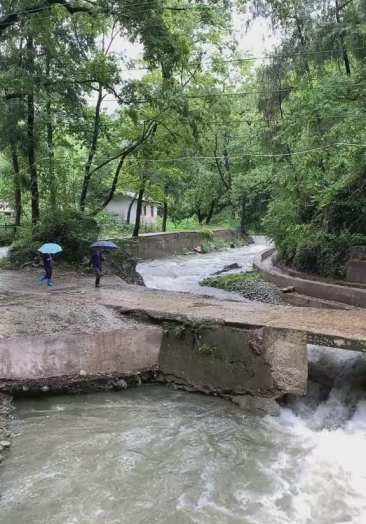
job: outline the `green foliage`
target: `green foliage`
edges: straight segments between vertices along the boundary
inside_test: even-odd
[[[60,244],[63,248],[63,252],[58,257],[68,263],[79,264],[83,261],[84,257],[88,256],[90,252],[90,244],[98,238],[99,228],[97,222],[93,219],[73,210],[66,210],[68,211],[50,213],[33,231],[29,228],[25,228],[19,233],[19,237],[13,244],[9,253],[9,260],[12,265],[16,267],[40,257],[37,251],[41,244],[48,242],[55,242]]]
[[[97,229],[74,210],[75,220],[66,209],[82,209],[99,222],[103,236],[118,237],[131,234],[131,227],[107,218],[103,212],[115,191],[142,191],[169,212],[168,230],[196,229],[218,223],[239,224],[242,232],[265,230],[273,238],[284,261],[302,270],[342,277],[350,247],[364,242],[366,231],[366,120],[364,106],[366,92],[365,7],[363,2],[343,2],[257,0],[252,7],[253,16],[269,17],[282,36],[270,59],[256,69],[240,59],[230,26],[231,16],[236,14],[229,1],[219,8],[217,2],[190,2],[184,10],[167,7],[161,0],[153,0],[143,9],[132,3],[126,5],[116,0],[81,3],[89,8],[71,15],[60,1],[30,15],[31,0],[3,0],[2,15],[20,11],[20,19],[4,29],[0,43],[0,151],[0,198],[17,208],[25,225],[32,215],[31,202],[39,199],[41,221],[31,234],[26,225],[12,252],[19,251],[19,260],[33,257],[33,243],[54,237],[66,246],[65,258],[80,260],[85,250],[82,236]],[[131,64],[113,52],[113,39],[119,34],[143,46],[143,60]],[[130,74],[124,70],[137,65],[141,72]],[[34,127],[29,129],[31,113],[33,99]],[[145,225],[140,231],[155,230]]]
[[[0,219],[0,246],[7,246],[11,244],[14,241],[16,233],[16,229],[11,225],[5,222],[3,223]]]
[[[310,235],[299,240],[293,258],[289,260],[297,270],[328,276],[342,278],[345,276],[345,265],[349,257],[350,251],[353,246],[366,245],[366,235],[353,235],[345,232],[338,235],[327,234],[323,232],[318,232]]]

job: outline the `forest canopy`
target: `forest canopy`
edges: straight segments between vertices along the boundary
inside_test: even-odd
[[[165,230],[169,221],[193,220],[201,224],[224,223],[240,227],[243,232],[266,232],[275,242],[283,261],[299,269],[342,278],[351,247],[366,244],[366,83],[366,5],[365,1],[225,0],[0,0],[0,199],[14,208],[14,235],[18,243],[32,242],[57,224],[69,232],[65,225],[85,223],[86,230],[102,220],[107,206],[118,192],[131,191],[141,204],[144,195],[160,203],[162,217],[158,226]],[[279,41],[269,53],[258,56],[243,53],[238,41],[238,21],[249,28],[258,17],[268,20]],[[139,220],[135,222],[134,235],[139,234]]]

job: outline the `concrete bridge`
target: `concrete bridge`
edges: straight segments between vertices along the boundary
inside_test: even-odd
[[[105,278],[103,289],[93,290],[91,279],[65,274],[57,289],[48,292],[35,284],[35,274],[28,273],[19,278],[19,273],[1,271],[0,286],[0,309],[2,314],[0,326],[0,389],[14,391],[67,391],[99,386],[120,387],[143,380],[158,380],[174,382],[184,387],[215,394],[271,398],[277,398],[287,393],[304,394],[307,381],[307,359],[306,344],[316,344],[366,352],[366,311],[361,309],[343,310],[317,309],[222,301],[180,293],[162,292],[125,284],[115,277]]]

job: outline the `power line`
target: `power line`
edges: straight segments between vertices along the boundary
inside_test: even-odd
[[[179,11],[205,9],[223,9],[225,6],[215,6],[202,4],[200,5],[183,4],[179,5],[157,5],[156,2],[147,0],[142,2],[127,2],[121,7],[134,8],[135,6],[156,7],[157,9],[166,10]],[[37,14],[46,11],[50,11],[54,7],[64,7],[62,3],[56,4],[31,8],[31,6],[28,10],[18,11],[2,15],[5,17],[11,17]],[[131,16],[107,10],[102,10],[98,13],[104,14],[117,15],[124,18],[132,18]],[[96,5],[89,8],[91,10],[99,7]],[[81,14],[90,14],[86,11],[80,11]]]
[[[217,60],[223,63],[231,64],[255,61],[279,58],[283,59],[290,58],[297,56],[302,56],[330,54],[343,53],[343,49],[337,48],[335,49],[331,49],[315,51],[309,51],[299,52],[277,56],[268,54],[255,56],[254,57],[238,58],[222,59],[222,57],[210,57],[211,64]],[[140,71],[155,71],[159,68],[152,69],[151,66],[141,66],[137,67],[128,67],[125,69],[120,69],[121,72]],[[186,65],[196,67],[200,65],[208,65],[203,61],[194,61]],[[357,51],[366,50],[365,46],[361,47],[347,47],[347,51]],[[124,57],[124,53],[115,51],[111,51],[109,55]],[[0,61],[9,62],[9,60],[5,57],[0,57]],[[16,66],[19,64],[13,64]]]
[[[278,153],[274,154],[258,153],[243,153],[240,155],[229,155],[230,162],[235,161],[239,161],[248,158],[280,158],[305,155],[311,153],[321,151],[335,147],[349,147],[366,148],[366,143],[336,142],[302,150],[296,150],[290,153]],[[227,156],[196,156],[186,155],[188,156],[173,157],[161,159],[144,159],[143,162],[158,163],[164,163],[188,161],[208,161],[225,160]],[[70,155],[58,155],[56,151],[54,156],[55,160],[68,158],[75,163],[75,159],[70,158]],[[128,161],[139,162],[139,159],[129,157],[125,159]],[[50,155],[46,157],[43,157],[39,160],[46,160],[50,159]]]
[[[340,143],[327,144],[325,145],[298,151],[294,151],[290,153],[272,154],[260,154],[250,153],[242,154],[238,156],[229,156],[229,161],[236,160],[241,160],[248,157],[263,158],[278,158],[301,155],[334,147],[342,146],[366,148],[366,144],[354,143],[338,142]],[[168,162],[176,162],[188,160],[207,161],[205,160],[214,161],[217,159],[221,160],[225,160],[226,156],[221,156],[217,157],[213,156],[197,156],[193,157],[189,156],[182,156],[184,157],[171,158],[155,160],[153,159],[146,161],[153,162],[163,163]]]
[[[223,63],[238,63],[256,61],[267,59],[273,59],[277,58],[274,54],[270,55],[261,55],[252,57],[242,58],[237,58],[227,59],[221,60],[221,57],[210,57],[211,62],[217,60]],[[298,52],[290,54],[284,55],[280,55],[279,58],[283,59],[295,57],[295,56],[325,54],[330,54],[343,53],[343,49],[328,49],[326,50],[318,51],[314,51]],[[139,67],[137,68],[128,68],[125,70],[120,70],[122,71],[145,70],[149,71],[151,69],[148,67]],[[347,48],[347,51],[355,51],[366,50],[366,47],[362,46],[364,47]],[[192,66],[205,65],[204,62],[193,62],[187,65]],[[112,54],[119,56],[123,56],[122,52],[112,52]]]
[[[201,99],[205,98],[226,97],[238,97],[245,96],[253,94],[267,94],[267,91],[261,90],[263,91],[232,92],[216,93],[208,93],[200,95],[191,95],[182,93],[178,93],[172,97],[175,98],[181,97],[187,99]],[[156,97],[137,99],[131,99],[126,101],[122,100],[122,103],[149,103],[153,101],[165,101],[171,97]],[[289,93],[295,89],[291,88],[271,91],[271,93],[284,93],[291,94]],[[114,99],[105,98],[104,101],[110,102],[114,102],[118,101],[118,97]]]

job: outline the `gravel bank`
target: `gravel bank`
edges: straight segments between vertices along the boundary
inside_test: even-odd
[[[285,302],[281,295],[281,291],[274,285],[263,280],[257,272],[247,272],[246,273],[242,273],[223,275],[213,277],[209,277],[203,280],[200,285],[218,288],[233,292],[240,293],[245,298],[251,301],[256,301],[271,304],[284,304]]]

